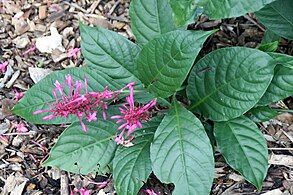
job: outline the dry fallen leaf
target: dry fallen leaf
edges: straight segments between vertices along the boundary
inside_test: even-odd
[[[277,155],[273,154],[270,156],[269,163],[270,164],[277,165],[281,165],[286,166],[293,167],[293,156],[289,155]]]
[[[261,194],[264,195],[281,195],[284,193],[279,189],[275,189],[271,191],[268,191],[268,192]]]

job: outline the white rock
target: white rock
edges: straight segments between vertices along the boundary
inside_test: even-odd
[[[65,52],[65,49],[62,44],[62,37],[58,32],[56,28],[57,27],[51,26],[50,29],[51,35],[49,36],[41,37],[36,39],[36,48],[42,53],[53,53],[51,52],[55,49],[58,49],[63,52]]]
[[[35,83],[39,82],[42,79],[52,72],[53,71],[49,69],[37,68],[29,67],[29,73],[31,78],[34,82]]]

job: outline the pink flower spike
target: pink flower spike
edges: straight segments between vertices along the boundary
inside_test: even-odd
[[[68,58],[72,58],[77,59],[78,55],[78,53],[80,50],[80,48],[72,48],[72,50],[71,48],[67,54]]]
[[[159,195],[153,191],[155,190],[150,189],[146,189],[145,192],[149,195]]]
[[[15,125],[17,132],[22,133],[28,132],[29,131],[23,122],[21,122]]]
[[[79,191],[80,195],[90,195],[90,191],[84,188],[81,188]]]
[[[71,75],[66,75],[64,82],[55,81],[54,86],[53,95],[55,99],[55,102],[52,102],[47,109],[43,110],[37,110],[33,112],[33,114],[50,113],[42,119],[46,120],[51,120],[58,117],[67,118],[71,115],[76,116],[79,120],[81,125],[81,129],[86,132],[87,128],[83,121],[84,117],[89,122],[97,120],[97,110],[102,108],[102,115],[105,120],[106,118],[106,113],[109,103],[118,96],[113,94],[119,94],[119,91],[114,92],[109,90],[105,87],[104,91],[90,92],[88,91],[87,78],[83,81],[80,80],[74,81]]]
[[[119,109],[121,113],[121,115],[112,116],[111,118],[114,119],[118,119],[116,123],[122,123],[118,128],[118,130],[122,130],[122,132],[115,140],[117,144],[125,143],[122,145],[127,145],[127,143],[131,141],[130,140],[134,138],[130,135],[138,128],[142,128],[142,122],[144,121],[148,121],[150,116],[149,110],[153,108],[156,104],[156,99],[153,100],[141,107],[142,106],[135,106],[134,102],[134,86],[133,88],[134,83],[130,83],[129,85],[128,83],[129,90],[130,92],[128,97],[126,97],[127,104],[125,104],[121,107]],[[124,139],[126,136],[129,140],[124,142]],[[124,131],[126,130],[127,132]]]
[[[3,74],[4,72],[5,74],[6,68],[8,65],[9,64],[7,60],[6,62],[0,63],[0,70]]]
[[[95,121],[97,120],[96,113],[97,112],[93,112],[93,113],[88,114],[87,117],[86,117],[88,122]]]
[[[22,55],[24,55],[34,52],[36,50],[36,46],[34,43],[34,45],[22,53]]]

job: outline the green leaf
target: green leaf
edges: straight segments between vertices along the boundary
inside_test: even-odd
[[[101,28],[96,28],[87,26],[83,24],[80,24],[80,31],[82,40],[81,43],[82,53],[85,59],[86,64],[90,67],[98,70],[106,74],[115,79],[115,81],[125,85],[131,82],[134,82],[139,85],[140,82],[135,75],[137,74],[136,72],[135,61],[141,49],[136,45],[122,36],[115,32],[111,31]]]
[[[264,44],[273,42],[278,41],[279,43],[280,37],[270,30],[268,28],[265,32],[264,36],[261,43]]]
[[[57,167],[63,170],[71,172],[85,175],[91,173],[99,172],[104,173],[108,165],[111,161],[113,159],[116,148],[116,144],[113,140],[115,136],[117,128],[118,128],[115,123],[108,121],[100,120],[97,122],[85,123],[88,128],[88,132],[83,132],[79,122],[75,122],[64,131],[60,136],[57,142],[50,152],[50,156],[44,163],[45,166]]]
[[[178,26],[183,26],[189,23],[194,21],[194,18],[196,14],[196,10],[200,1],[201,0],[169,0],[171,7],[172,8],[175,21],[175,24]]]
[[[263,122],[268,121],[273,118],[277,116],[278,114],[279,113],[275,110],[267,106],[259,106],[261,107],[256,107],[250,110],[246,115],[253,121],[258,123],[259,122]]]
[[[198,111],[204,115],[205,117],[215,121],[224,121],[239,117],[256,105],[267,89],[273,77],[275,64],[274,60],[267,54],[258,50],[242,47],[231,47],[229,48],[219,49],[208,54],[197,63],[192,70],[188,80],[187,95],[191,103],[190,109]]]
[[[179,30],[167,33],[158,38],[155,39],[146,44],[139,55],[137,62],[137,66],[140,80],[141,80],[147,89],[149,91],[157,96],[164,98],[174,94],[181,86],[192,66],[196,57],[201,49],[204,42],[214,31],[192,31]]]
[[[247,13],[252,12],[258,11],[266,5],[276,0],[224,0],[208,0],[206,5],[204,6],[204,10],[207,15],[208,15],[210,19],[219,19],[235,17],[241,16]]]
[[[219,148],[226,161],[232,168],[236,170],[244,176],[246,180],[253,184],[259,190],[261,189],[262,183],[266,176],[268,168],[268,149],[264,138],[261,132],[258,128],[256,124],[246,117],[243,116],[229,121],[215,123],[215,134],[218,145]]]
[[[153,142],[151,146],[151,155],[152,167],[155,174],[163,183],[175,183],[175,188],[172,195],[180,195],[209,194],[212,184],[214,176],[214,164],[213,151],[208,137],[201,122],[190,112],[176,102],[174,102],[173,107],[164,118],[156,131]]]
[[[135,138],[132,142],[134,145],[130,147],[119,146],[114,158],[113,163],[114,170],[113,171],[113,176],[115,184],[115,188],[118,194],[129,195],[139,194],[138,193],[140,189],[146,181],[152,171],[151,165],[150,154],[150,145],[153,139],[154,133],[158,126],[160,122],[151,122],[151,121],[144,125],[144,127],[135,131]]]
[[[293,56],[288,55],[284,54],[278,53],[269,52],[268,54],[272,57],[274,58],[277,63],[278,64],[279,64],[288,68],[289,68],[293,69]]]
[[[277,50],[278,48],[278,46],[279,42],[277,41],[274,42],[262,44],[257,48],[260,50],[266,52],[273,52]]]
[[[266,6],[257,12],[255,13],[260,22],[264,24],[268,29],[272,31],[276,34],[288,39],[293,40],[293,11],[292,0],[278,0]]]
[[[42,118],[49,114],[46,113],[35,115],[32,113],[37,110],[44,110],[48,109],[51,103],[55,101],[55,99],[53,95],[54,83],[57,79],[61,84],[65,79],[66,74],[71,74],[74,80],[84,80],[85,76],[88,80],[88,86],[90,91],[96,91],[103,90],[107,86],[112,90],[116,90],[120,89],[125,86],[114,79],[116,78],[112,78],[102,72],[98,70],[93,70],[89,68],[85,67],[86,68],[73,68],[67,69],[60,71],[56,71],[52,73],[40,81],[27,91],[24,97],[18,103],[13,109],[13,113],[25,119],[25,120],[35,124],[61,124],[76,121],[76,117],[70,117],[67,121],[67,119],[58,118],[53,120],[43,120]]]
[[[274,78],[263,96],[258,103],[258,105],[267,105],[271,103],[276,102],[292,95],[293,95],[293,69],[283,66],[278,65],[280,66],[276,66]]]
[[[175,30],[175,26],[172,17],[172,10],[169,4],[168,5],[168,0],[132,0],[130,5],[130,9],[131,25],[133,33],[135,36],[139,45],[144,45],[153,39],[165,33]]]

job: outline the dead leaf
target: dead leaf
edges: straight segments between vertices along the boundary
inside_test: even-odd
[[[22,195],[22,193],[27,182],[27,180],[21,183],[21,184],[17,186],[11,191],[11,195]]]
[[[268,191],[268,192],[261,194],[264,195],[281,195],[284,193],[279,189],[275,189],[271,191]]]
[[[281,165],[286,166],[293,167],[293,156],[287,155],[279,155],[273,154],[270,156],[269,163],[270,164],[277,165]]]

